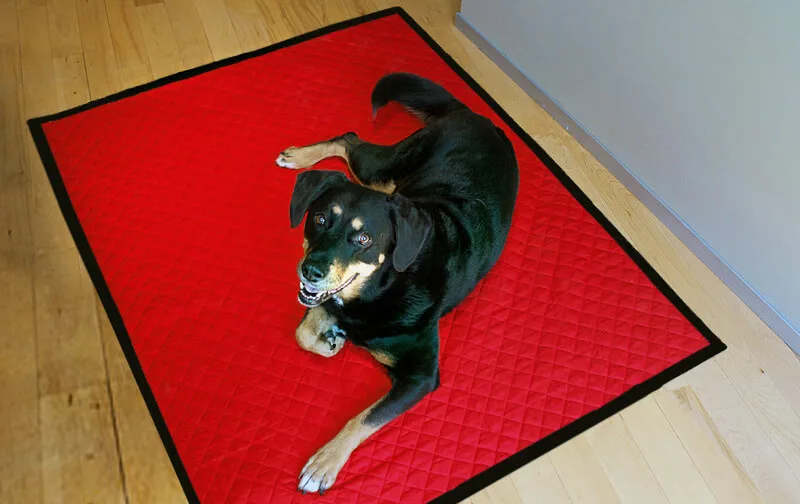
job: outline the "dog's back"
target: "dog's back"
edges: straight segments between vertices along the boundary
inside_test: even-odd
[[[374,111],[390,101],[397,101],[423,120],[427,125],[415,134],[415,141],[409,144],[409,148],[420,150],[413,158],[426,160],[418,166],[410,167],[404,176],[395,181],[398,191],[434,217],[434,235],[426,257],[420,264],[422,274],[442,283],[442,313],[449,311],[465,297],[494,264],[502,251],[510,227],[518,186],[518,168],[511,143],[502,131],[488,119],[473,112],[440,86],[426,79],[410,74],[391,74],[380,80],[371,96]]]

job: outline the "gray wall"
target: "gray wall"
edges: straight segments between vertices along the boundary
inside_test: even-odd
[[[800,140],[800,2],[723,0],[668,2],[622,0],[573,2],[554,0],[463,0],[461,16],[614,156],[633,175],[683,221],[701,240],[797,331],[800,326],[800,156]]]

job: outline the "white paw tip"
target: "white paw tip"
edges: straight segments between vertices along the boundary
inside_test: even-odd
[[[315,493],[319,491],[321,483],[321,480],[311,477],[304,481],[299,485],[298,490],[309,493]]]

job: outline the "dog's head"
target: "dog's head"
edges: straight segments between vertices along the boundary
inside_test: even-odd
[[[304,235],[305,255],[297,267],[300,279],[299,302],[308,307],[317,306],[334,296],[344,302],[358,298],[370,281],[381,268],[392,268],[400,272],[405,271],[416,259],[429,237],[432,222],[427,214],[418,210],[409,200],[400,195],[387,195],[350,182],[343,173],[332,171],[315,170],[299,173],[290,204],[290,219],[292,227],[298,226],[307,214]]]

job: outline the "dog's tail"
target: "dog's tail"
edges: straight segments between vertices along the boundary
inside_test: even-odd
[[[427,79],[408,73],[393,73],[385,76],[378,81],[372,93],[372,99],[373,117],[379,109],[391,101],[396,101],[427,123],[455,111],[466,109],[466,107],[441,86]]]

